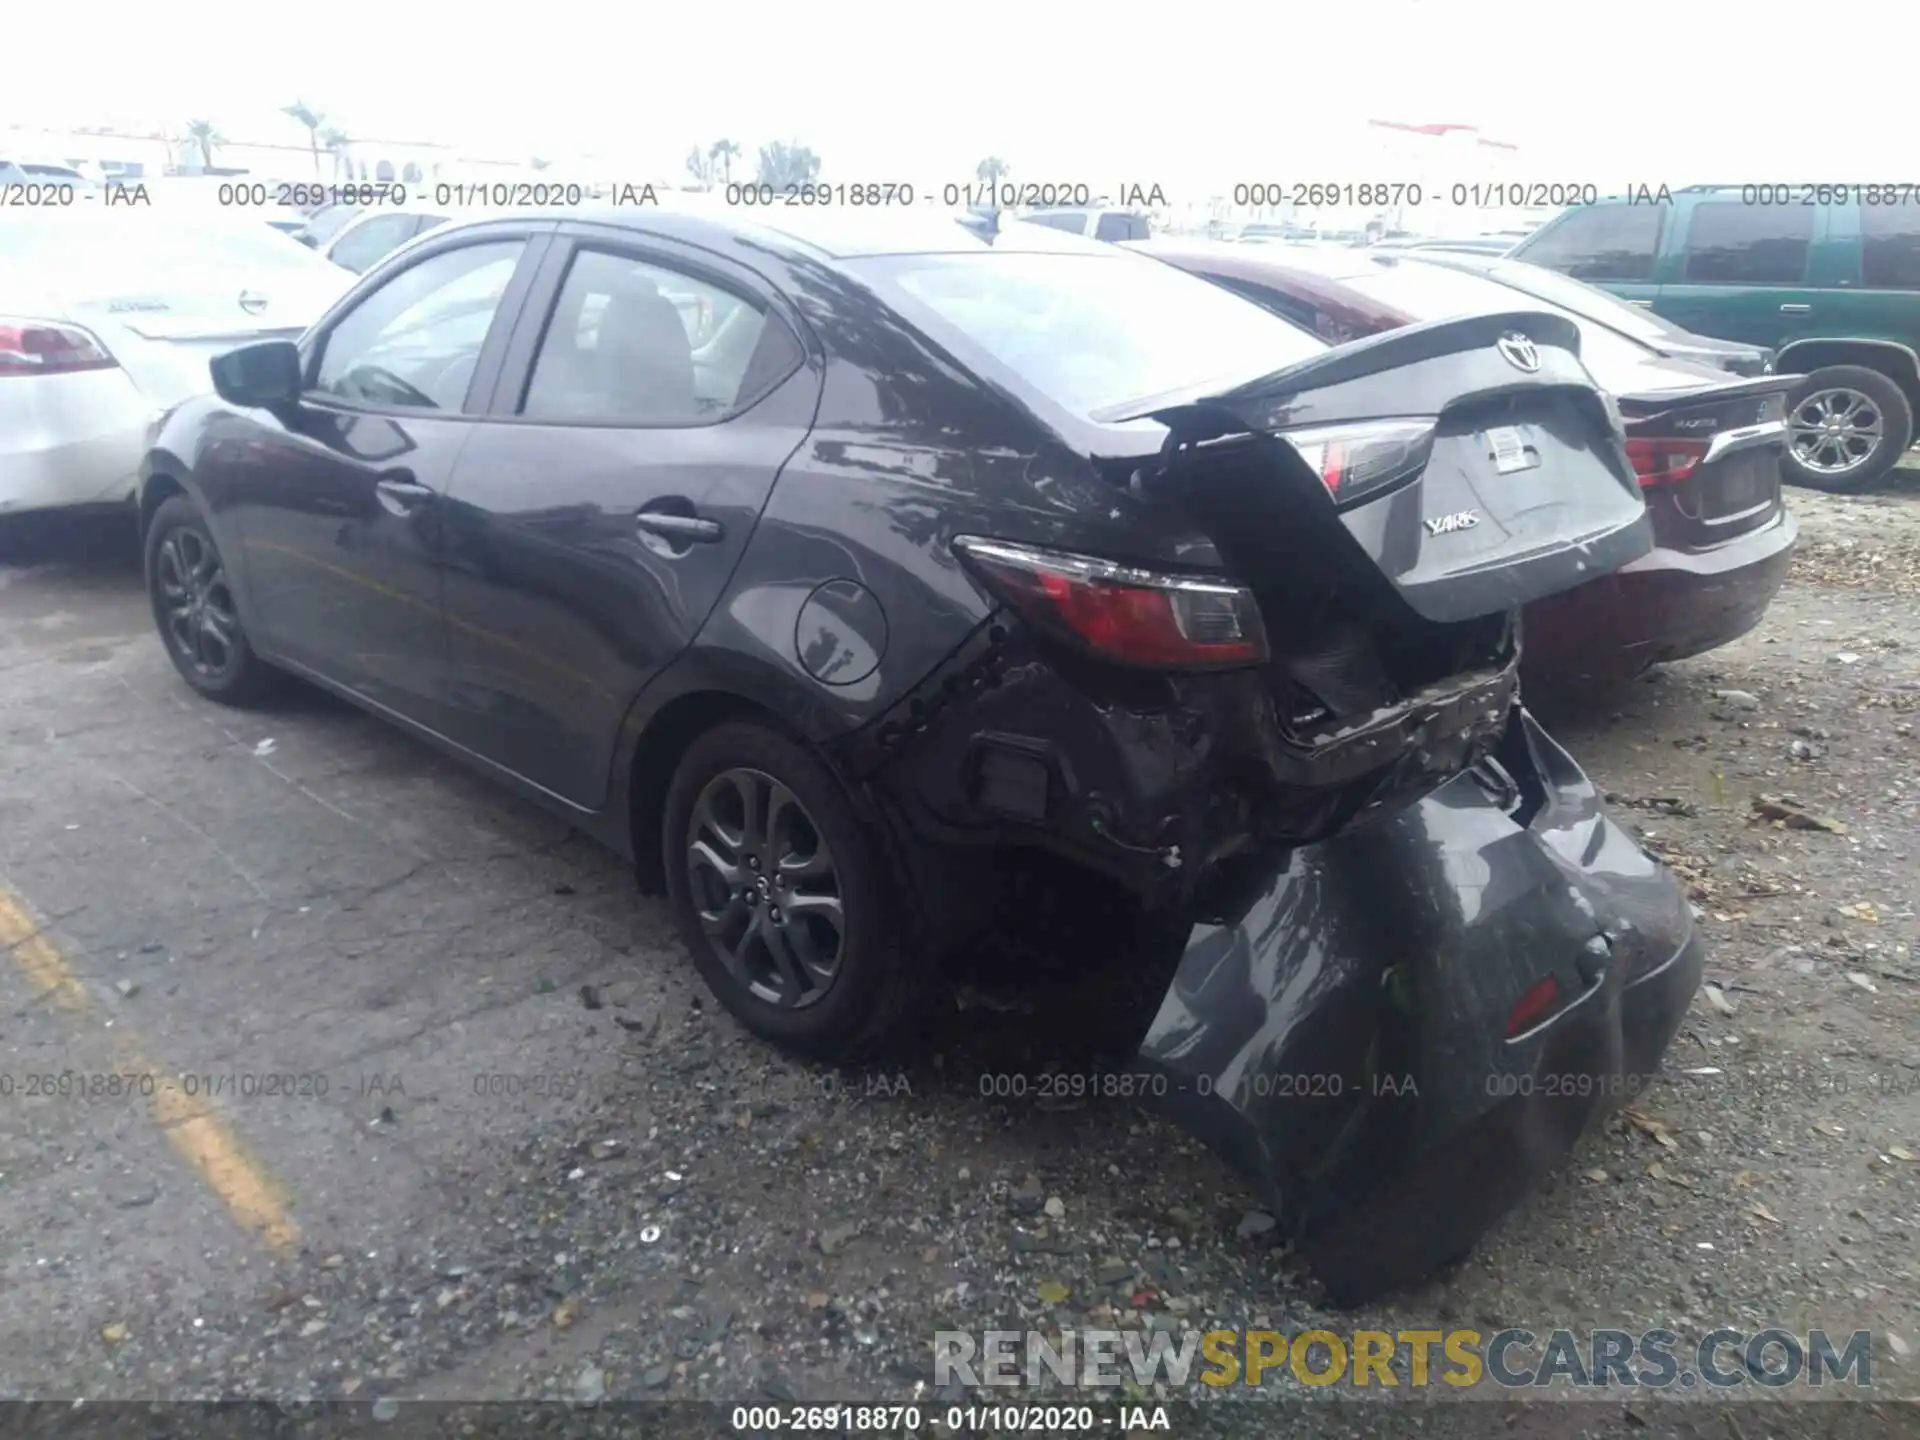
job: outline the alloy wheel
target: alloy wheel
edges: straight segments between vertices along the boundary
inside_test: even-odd
[[[1832,388],[1814,392],[1801,400],[1794,410],[1790,423],[1791,442],[1796,460],[1808,470],[1821,475],[1839,476],[1857,469],[1873,456],[1885,439],[1885,421],[1879,406],[1866,394],[1847,388]]]
[[[239,619],[221,559],[209,539],[197,531],[182,527],[168,533],[157,548],[155,570],[157,596],[168,641],[180,659],[201,677],[217,681],[232,671],[241,658]]]
[[[693,903],[702,929],[724,967],[757,998],[780,1009],[796,1009],[815,1004],[827,994],[839,971],[844,934],[840,881],[831,852],[812,817],[790,789],[760,770],[733,767],[714,776],[702,789],[692,809],[685,838],[685,859]]]

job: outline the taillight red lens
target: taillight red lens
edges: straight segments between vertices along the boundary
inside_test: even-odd
[[[1417,474],[1426,462],[1435,423],[1427,419],[1386,419],[1356,423],[1298,428],[1279,432],[1282,437],[1320,478],[1330,494],[1343,504],[1383,491]]]
[[[1710,444],[1707,440],[1628,437],[1626,441],[1627,453],[1643,488],[1682,483],[1691,477],[1705,459]]]
[[[1221,668],[1259,663],[1268,658],[1267,642],[1256,599],[1247,588],[1204,576],[1168,574],[1143,570],[1097,558],[972,537],[962,537],[955,541],[955,551],[993,592],[1041,629],[1122,664],[1161,669]]]
[[[1556,1010],[1561,999],[1557,980],[1550,973],[1534,983],[1523,995],[1510,1012],[1506,1030],[1507,1038],[1512,1039],[1535,1027]]]
[[[39,375],[113,368],[118,364],[96,337],[81,327],[46,320],[0,317],[0,376]]]

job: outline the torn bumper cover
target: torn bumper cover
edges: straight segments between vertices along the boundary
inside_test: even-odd
[[[1583,1132],[1636,1094],[1655,1070],[1699,983],[1703,950],[1677,882],[1604,814],[1585,774],[1518,709],[1496,757],[1383,823],[1293,855],[1286,868],[1230,923],[1197,926],[1141,1049],[1159,1104],[1251,1177],[1288,1223],[1336,1302],[1350,1305],[1418,1281],[1460,1256],[1572,1148]]]
[[[1119,880],[1153,910],[1186,904],[1220,860],[1309,843],[1386,816],[1420,798],[1494,749],[1519,691],[1518,652],[1505,616],[1477,623],[1471,665],[1423,684],[1393,691],[1386,703],[1295,719],[1302,702],[1319,703],[1278,665],[1208,674],[1131,676],[1076,667],[1073,658],[1038,645],[1011,620],[985,627],[948,664],[937,671],[849,756],[849,773],[879,779],[912,836],[952,843],[1036,845]]]

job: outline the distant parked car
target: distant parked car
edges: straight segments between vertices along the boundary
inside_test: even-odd
[[[1556,305],[1536,279],[1525,289],[1512,281],[1533,266],[1424,253],[1187,246],[1158,241],[1133,248],[1220,284],[1334,343],[1355,340],[1421,321],[1546,307],[1569,317],[1581,330],[1581,360],[1597,382],[1614,395],[1626,421],[1627,449],[1646,499],[1657,548],[1606,576],[1530,604],[1525,614],[1523,663],[1530,677],[1547,682],[1618,680],[1658,663],[1715,649],[1754,627],[1786,578],[1798,527],[1781,500],[1785,402],[1793,377],[1737,378],[1662,351],[1614,323],[1594,304]],[[1486,431],[1496,467],[1500,448],[1491,425]]]
[[[365,207],[348,203],[336,203],[319,206],[309,214],[301,230],[296,233],[296,238],[311,248],[320,249],[327,245],[348,225],[363,212]]]
[[[1761,185],[1701,185],[1672,192],[1668,201],[1620,197],[1566,211],[1515,247],[1513,257],[1589,281],[1695,332],[1772,348],[1777,369],[1805,377],[1790,398],[1789,480],[1825,490],[1857,490],[1885,475],[1912,441],[1920,390],[1920,204],[1896,187]]]
[[[242,342],[301,333],[351,281],[343,271],[243,212],[65,209],[0,210],[0,513],[128,500],[132,493],[148,427],[166,408],[185,397],[212,390],[208,359]]]
[[[1149,239],[1151,234],[1151,222],[1147,216],[1128,209],[1096,207],[1038,209],[1027,212],[1020,217],[1024,221],[1094,239],[1113,242]]]
[[[347,223],[330,242],[317,248],[332,262],[356,274],[363,273],[375,263],[419,234],[446,222],[447,216],[441,213],[391,207],[379,207],[363,211]]]
[[[1669,358],[1689,360],[1747,378],[1769,373],[1776,369],[1772,352],[1765,347],[1693,333],[1649,310],[1634,306],[1607,291],[1527,262],[1502,256],[1473,255],[1437,248],[1417,250],[1416,257],[1471,271],[1618,332]]]

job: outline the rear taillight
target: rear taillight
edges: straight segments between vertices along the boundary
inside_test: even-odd
[[[1534,983],[1522,996],[1510,1013],[1506,1028],[1506,1038],[1514,1039],[1541,1024],[1560,1009],[1560,992],[1557,980],[1550,973]]]
[[[1042,630],[1110,660],[1134,666],[1164,669],[1194,669],[1242,666],[1266,661],[1269,652],[1257,602],[1248,588],[1202,576],[1159,573],[1085,556],[973,537],[957,538],[954,550],[990,590]]]
[[[114,368],[118,365],[99,340],[84,328],[54,321],[0,316],[0,376],[42,375]]]
[[[1679,484],[1690,478],[1704,461],[1709,449],[1707,440],[1628,437],[1626,441],[1627,452],[1642,488]]]
[[[1284,430],[1279,434],[1318,476],[1337,502],[1344,504],[1373,495],[1409,479],[1423,468],[1430,450],[1434,422],[1426,419],[1390,419]]]

